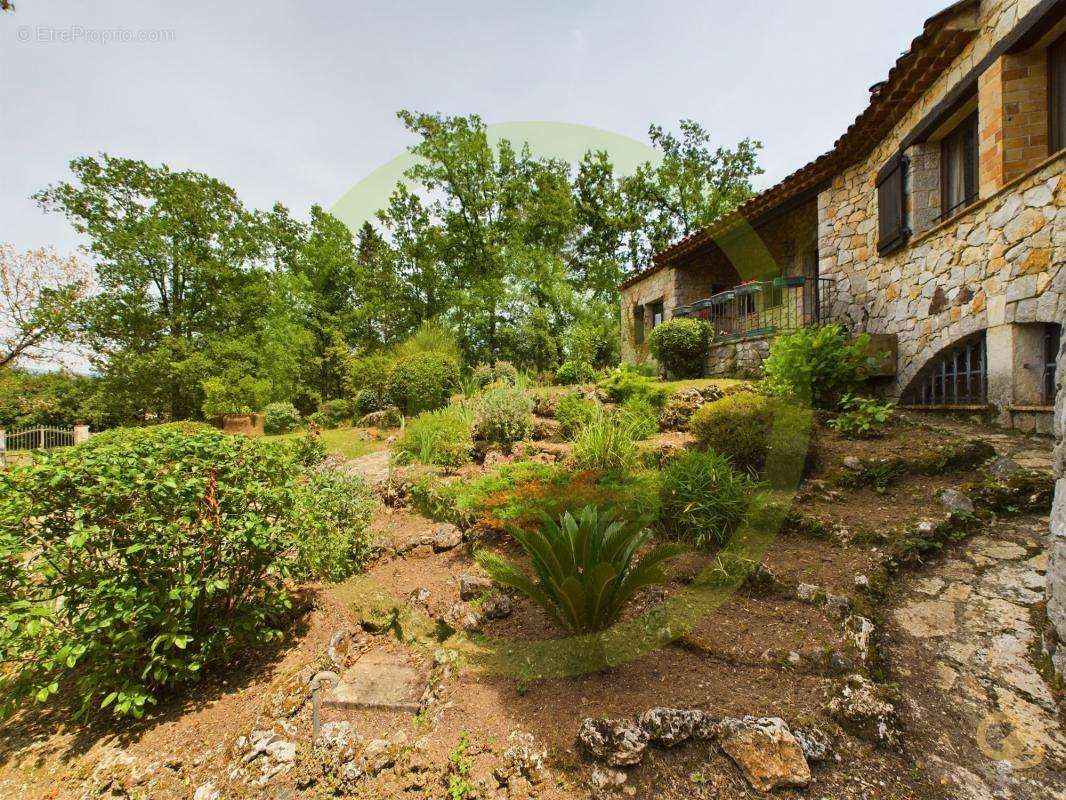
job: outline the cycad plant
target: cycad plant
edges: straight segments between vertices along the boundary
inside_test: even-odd
[[[557,622],[575,635],[603,630],[613,623],[626,603],[642,588],[665,582],[664,563],[685,550],[680,544],[658,545],[638,558],[637,551],[650,541],[651,535],[637,525],[616,519],[611,511],[602,512],[594,506],[586,506],[576,518],[568,511],[556,521],[546,517],[540,531],[528,531],[515,528],[510,531],[532,560],[535,579],[513,563],[495,554],[484,551],[477,553],[477,561],[498,583],[518,590],[540,606]]]

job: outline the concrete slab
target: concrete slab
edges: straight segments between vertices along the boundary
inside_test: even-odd
[[[420,702],[428,682],[428,677],[425,671],[412,666],[404,655],[366,653],[342,675],[339,685],[323,697],[323,706],[335,708],[379,708],[408,711],[415,714],[420,708]]]

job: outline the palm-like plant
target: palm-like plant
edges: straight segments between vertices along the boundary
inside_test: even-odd
[[[664,563],[684,551],[684,546],[677,544],[658,545],[638,558],[637,551],[651,539],[651,534],[632,523],[616,520],[611,512],[601,512],[594,506],[586,506],[576,518],[568,511],[556,521],[546,517],[540,532],[512,528],[511,533],[532,560],[535,579],[511,562],[493,553],[482,551],[477,554],[477,561],[496,582],[518,590],[540,606],[557,622],[575,635],[600,631],[612,624],[625,604],[643,587],[665,582]]]

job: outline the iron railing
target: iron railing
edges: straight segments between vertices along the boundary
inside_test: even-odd
[[[750,338],[793,330],[829,321],[832,305],[833,280],[826,278],[810,278],[795,276],[748,282],[689,305],[673,309],[673,317],[695,317],[707,320],[714,328],[716,341]]]

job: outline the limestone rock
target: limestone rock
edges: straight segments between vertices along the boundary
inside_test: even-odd
[[[811,584],[801,583],[797,587],[797,598],[806,602],[813,602],[817,597],[821,591],[820,587]]]
[[[462,534],[458,527],[452,524],[446,523],[434,528],[432,543],[433,550],[436,552],[442,552],[453,549],[462,543]]]
[[[691,739],[704,740],[714,738],[717,734],[717,721],[713,716],[700,710],[689,710],[670,708],[653,708],[643,713],[639,719],[639,725],[648,735],[650,740],[666,747],[671,747]]]
[[[857,736],[873,743],[895,748],[899,747],[900,725],[896,705],[899,699],[898,693],[886,686],[875,684],[860,675],[850,675],[846,680],[830,689],[825,708],[828,714],[847,730]]]
[[[949,488],[944,490],[940,495],[940,502],[949,513],[953,515],[972,515],[975,511],[975,507],[971,499],[958,490]]]
[[[215,788],[213,783],[207,782],[197,788],[193,796],[193,800],[219,800],[220,795],[219,791]]]
[[[546,417],[535,417],[533,425],[533,438],[537,440],[557,440],[561,439],[562,425],[554,419]]]
[[[503,755],[503,762],[495,771],[496,778],[502,784],[506,784],[517,776],[523,778],[535,785],[543,779],[547,749],[539,746],[532,734],[512,730],[508,737],[508,746]]]
[[[590,755],[612,766],[631,766],[639,763],[650,740],[649,734],[638,724],[630,719],[615,720],[586,718],[582,723],[578,733],[578,740]]]
[[[492,620],[501,619],[510,616],[513,612],[513,603],[510,597],[506,594],[502,592],[495,592],[483,601],[481,609],[485,618]]]
[[[987,470],[990,475],[995,479],[999,481],[1005,480],[1023,471],[1023,468],[1015,461],[1008,457],[1003,456],[997,458],[988,465]]]
[[[393,405],[384,409],[367,414],[360,418],[357,423],[357,427],[390,428],[394,428],[399,427],[402,417],[401,410]]]
[[[738,766],[751,786],[760,792],[769,792],[781,787],[792,788],[803,788],[811,783],[811,773],[803,749],[781,718],[761,718],[746,717],[740,720],[728,719],[722,721],[721,747]]]
[[[478,597],[493,586],[492,582],[489,578],[469,573],[461,573],[459,580],[460,597],[464,600],[472,600]]]
[[[593,769],[590,779],[590,786],[594,792],[601,795],[620,788],[624,785],[627,779],[627,775],[624,771],[615,769],[600,767],[598,766]]]
[[[812,725],[802,727],[792,728],[791,732],[801,747],[808,762],[819,762],[827,760],[832,755],[833,739],[826,731],[819,727]]]

